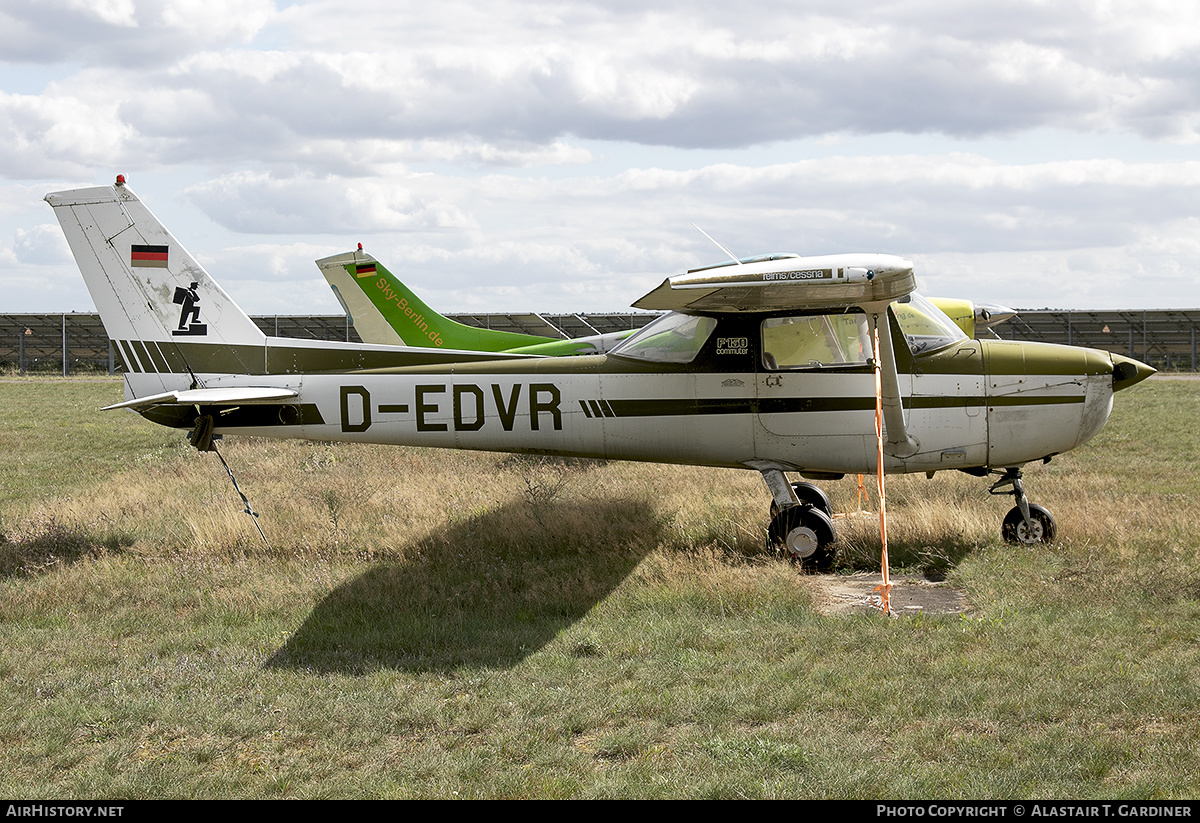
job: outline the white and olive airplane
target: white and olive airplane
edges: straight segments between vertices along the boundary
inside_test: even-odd
[[[566,357],[268,338],[118,177],[115,185],[47,194],[124,368],[126,401],[108,408],[130,408],[155,423],[191,431],[192,445],[209,450],[215,436],[236,434],[621,459],[749,469],[761,472],[774,503],[768,541],[808,566],[822,569],[832,562],[836,538],[825,496],[812,484],[790,481],[787,472],[818,480],[874,471],[878,455],[875,429],[876,365],[880,371],[885,471],[893,473],[959,470],[982,477],[997,474],[990,491],[1014,495],[1017,504],[1003,520],[1002,533],[1011,542],[1038,543],[1054,539],[1054,519],[1023,494],[1021,467],[1081,446],[1104,427],[1115,392],[1147,378],[1155,370],[1130,358],[1086,348],[971,338],[916,292],[912,264],[901,257],[878,254],[783,257],[697,269],[667,279],[633,305],[668,312],[606,354]]]

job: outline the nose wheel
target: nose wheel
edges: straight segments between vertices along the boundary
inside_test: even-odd
[[[1002,524],[1002,536],[1006,542],[1018,545],[1027,545],[1048,544],[1056,538],[1056,523],[1049,511],[1037,504],[1028,504],[1029,516],[1028,522],[1019,506],[1012,508],[1005,517]]]
[[[1025,495],[1021,481],[1022,475],[1018,468],[1008,468],[990,489],[990,493],[996,495],[1013,495],[1017,503],[1006,515],[1002,522],[1001,534],[1004,540],[1010,544],[1031,546],[1049,544],[1056,538],[1057,530],[1056,522],[1050,512],[1042,506],[1029,503]]]

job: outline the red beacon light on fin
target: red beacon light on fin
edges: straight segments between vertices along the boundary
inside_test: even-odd
[[[122,174],[118,174],[116,177],[116,186],[124,186],[126,183],[126,177]]]
[[[360,241],[357,245],[358,252],[359,251],[363,251],[363,245]]]

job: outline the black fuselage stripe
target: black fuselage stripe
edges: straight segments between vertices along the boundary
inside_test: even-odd
[[[680,399],[601,400],[607,414],[610,409],[614,417],[645,417],[706,414],[785,414],[830,412],[875,411],[874,397],[834,397],[794,398]],[[936,397],[905,397],[902,402],[905,408],[923,410],[947,408],[1035,406],[1083,403],[1083,395],[1024,397],[1020,396],[940,398]]]

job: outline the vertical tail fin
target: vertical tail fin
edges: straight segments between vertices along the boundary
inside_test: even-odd
[[[558,342],[555,338],[471,327],[446,318],[431,308],[380,263],[367,253],[358,251],[325,258],[315,261],[365,342],[491,352],[498,352],[541,343]]]
[[[78,189],[48,194],[45,199],[54,209],[107,332],[120,351],[128,372],[165,375],[199,372],[260,371],[266,337],[178,241],[118,178],[116,186]],[[246,365],[258,359],[259,369]],[[258,349],[257,356],[245,346]]]
[[[400,345],[426,345],[411,334],[407,341],[372,301],[358,279],[374,280],[379,266],[372,256],[360,250],[321,259],[316,262],[323,275],[363,341],[375,344]]]

